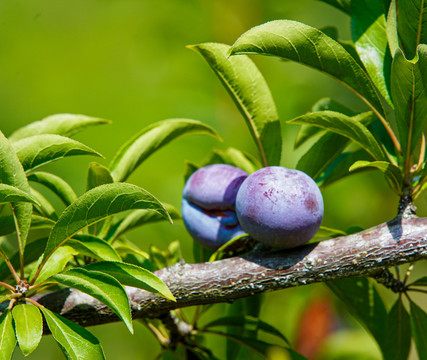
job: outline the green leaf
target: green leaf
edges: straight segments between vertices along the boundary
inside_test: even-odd
[[[345,236],[349,234],[348,233],[344,231],[323,226],[320,226],[319,230],[317,232],[314,237],[310,240],[310,243],[319,242],[317,241],[325,240],[341,236]]]
[[[13,215],[7,215],[3,216],[0,216],[0,236],[8,235],[15,232],[16,230],[14,219]],[[51,219],[41,216],[32,213],[31,218],[31,230],[39,229],[44,228],[48,228],[53,226],[55,222]]]
[[[353,91],[377,114],[384,117],[384,111],[382,105],[372,81],[364,70],[350,54],[345,50],[343,46],[317,29],[295,21],[287,20],[275,20],[250,29],[239,38],[232,47],[231,54],[247,54],[252,53],[275,56],[296,61],[317,69],[330,75]]]
[[[427,20],[427,3],[423,0],[415,0],[411,1],[398,1],[398,32],[402,47],[406,55],[406,58],[411,59],[415,56],[418,45],[427,43],[427,30],[426,26]]]
[[[249,174],[257,170],[262,167],[261,163],[255,158],[250,155],[243,152],[237,149],[231,147],[224,150],[213,149],[213,154],[208,161],[208,162],[202,166],[205,166],[209,164],[219,163],[223,163],[231,165],[239,168],[245,171]]]
[[[130,264],[120,262],[105,261],[101,262],[96,262],[88,265],[84,268],[91,271],[98,271],[110,275],[120,282],[121,284],[146,290],[159,295],[170,300],[175,301],[175,299],[171,292],[164,282],[151,272],[143,268]]]
[[[136,248],[129,245],[118,245],[120,246],[115,246],[115,250],[119,253],[122,258],[122,261],[131,264],[144,268],[150,271],[153,270],[150,262],[148,253],[143,251],[139,251]]]
[[[62,114],[57,114],[45,118],[42,120],[31,123],[17,130],[9,136],[9,140],[13,142],[19,140],[36,135],[47,134],[55,134],[69,137],[91,126],[106,124],[110,124],[111,122],[107,120],[85,116],[86,115]]]
[[[102,155],[85,145],[77,141],[64,136],[48,134],[42,134],[29,137],[19,140],[13,143],[13,146],[20,161],[25,171],[28,171],[45,164],[65,157],[79,155],[90,155],[102,157]]]
[[[93,297],[112,309],[117,316],[124,321],[130,332],[133,333],[132,321],[129,301],[126,292],[118,281],[113,277],[102,272],[96,271],[92,271],[82,268],[73,268],[63,273],[54,275],[52,279],[63,285],[76,289]]]
[[[357,161],[362,160],[372,161],[372,157],[363,149],[360,149],[355,151],[343,153],[326,169],[324,173],[318,181],[319,187],[324,188],[341,179],[353,173],[349,172],[349,167]],[[368,168],[362,168],[355,171],[363,171]]]
[[[33,188],[30,188],[32,197],[36,199],[37,203],[36,208],[35,206],[35,211],[39,212],[41,216],[55,221],[58,219],[55,208],[53,206],[43,195]]]
[[[351,26],[353,39],[358,54],[373,82],[379,91],[392,107],[391,99],[389,93],[389,82],[391,66],[391,57],[387,40],[385,16],[386,9],[383,1],[361,0],[351,2]]]
[[[30,194],[30,188],[23,168],[16,153],[6,137],[5,137],[0,130],[0,182],[9,185],[13,186],[21,190],[27,194]],[[14,218],[17,230],[18,244],[21,253],[24,251],[27,237],[30,227],[32,210],[33,206],[31,203],[21,202],[13,202],[11,205]]]
[[[332,133],[326,133],[317,140],[299,160],[296,166],[296,169],[303,171],[315,180],[317,180],[330,164],[342,153],[349,143],[349,139],[338,134]]]
[[[79,254],[102,260],[111,261],[121,261],[121,257],[117,253],[115,249],[106,241],[102,239],[92,235],[86,234],[80,234],[75,236],[67,242],[67,245],[75,249]]]
[[[414,286],[427,287],[427,276],[423,276],[425,277],[422,277],[407,285],[413,287]]]
[[[427,360],[427,316],[426,312],[415,304],[414,302],[410,301],[411,316],[410,316],[412,332],[419,358],[419,360]]]
[[[395,106],[396,124],[392,124],[398,131],[400,143],[405,154],[412,154],[416,147],[420,139],[427,120],[427,93],[425,89],[427,82],[427,45],[420,45],[417,50],[417,56],[412,60],[407,60],[399,48],[393,59],[391,79],[391,91],[393,102]]]
[[[309,113],[288,121],[286,122],[290,124],[311,125],[316,126],[346,137],[358,144],[374,157],[377,160],[384,161],[388,160],[383,148],[371,132],[359,121],[353,117],[349,117],[341,113],[330,111],[321,111],[319,112]]]
[[[63,246],[56,249],[46,262],[39,273],[36,281],[34,282],[35,284],[40,283],[46,280],[50,277],[64,270],[64,269],[67,264],[78,252],[74,247],[66,245],[68,246]],[[38,267],[35,267],[30,277],[31,281],[33,279]],[[39,263],[43,260],[40,258]]]
[[[385,333],[387,318],[387,312],[383,302],[373,284],[369,282],[367,278],[352,278],[336,280],[326,283],[329,287],[345,304],[348,311],[352,315],[370,332],[377,342],[380,348],[384,350],[385,342]]]
[[[393,58],[399,46],[399,39],[397,25],[397,11],[396,0],[391,0],[389,10],[387,16],[386,29],[387,37],[391,55]]]
[[[0,203],[15,202],[26,202],[35,204],[37,203],[35,199],[29,194],[25,192],[14,186],[0,183]]]
[[[289,342],[283,334],[278,330],[272,326],[257,318],[252,316],[229,316],[227,317],[223,317],[212,321],[205,325],[204,329],[217,326],[224,326],[239,327],[243,329],[249,329],[255,331],[260,330],[277,337],[284,341],[288,345],[290,345]]]
[[[403,304],[401,297],[399,297],[388,314],[385,331],[385,344],[382,350],[383,352],[384,360],[396,360],[407,359],[409,354],[411,342],[411,328],[410,317]]]
[[[0,360],[7,360],[11,359],[16,343],[16,338],[14,329],[12,323],[12,313],[6,309],[0,317]]]
[[[398,167],[388,162],[382,161],[377,161],[371,162],[361,160],[363,161],[358,161],[353,164],[349,169],[350,172],[358,169],[363,168],[370,167],[375,168],[383,172],[389,181],[394,191],[399,195],[403,194],[401,188],[403,185],[403,179],[401,171]]]
[[[231,334],[219,331],[208,330],[204,333],[219,335],[225,337],[242,345],[248,348],[248,349],[266,359],[267,359],[268,352],[271,347],[280,347],[288,352],[292,360],[303,360],[307,358],[286,347],[283,347],[275,344],[271,344],[257,339],[252,337],[245,337],[238,334]]]
[[[349,15],[351,15],[351,0],[319,0],[332,6],[340,10]]]
[[[166,210],[160,202],[152,195],[145,190],[135,185],[124,183],[115,183],[102,185],[90,190],[84,194],[64,210],[54,227],[52,228],[45,251],[45,257],[58,247],[62,245],[73,236],[85,228],[107,217],[120,212],[133,209],[150,209],[157,212],[169,220],[170,218]]]
[[[67,206],[77,199],[77,196],[74,191],[71,187],[66,181],[59,177],[53,174],[46,172],[34,172],[27,175],[28,180],[34,182],[41,184],[45,186],[61,199],[63,203]]]
[[[139,165],[153,153],[173,140],[181,136],[190,135],[207,135],[220,140],[219,136],[214,129],[198,121],[185,119],[170,119],[152,124],[138,133],[121,147],[113,159],[110,165],[111,175],[116,182],[125,181]]]
[[[58,315],[43,307],[41,308],[47,324],[53,336],[58,343],[68,359],[77,360],[83,360],[87,359],[96,360],[101,360],[105,358],[102,348],[97,338],[84,328],[73,322]]]
[[[326,110],[338,112],[342,113],[348,116],[353,116],[357,114],[345,106],[339,103],[332,99],[328,98],[322,98],[315,103],[312,107],[312,112],[324,111]],[[306,126],[302,125],[295,139],[294,148],[295,149],[299,148],[302,145],[308,140],[322,132],[324,130],[317,127],[311,126]]]
[[[19,304],[13,307],[12,312],[17,340],[20,348],[25,357],[36,349],[41,339],[43,332],[43,325],[42,316],[39,309],[35,306],[31,304]]]
[[[86,189],[87,191],[98,186],[105,184],[113,183],[113,179],[108,168],[96,162],[91,162],[89,165],[87,177],[87,185]]]
[[[280,122],[273,98],[266,82],[262,75],[252,60],[245,56],[239,57],[228,57],[227,52],[231,49],[228,45],[216,43],[202,43],[204,44],[193,45],[188,47],[201,55],[206,61],[219,78],[238,108],[244,118],[260,154],[261,161],[264,166],[280,164],[281,150],[282,146]]]
[[[247,240],[248,236],[248,234],[244,234],[235,237],[228,241],[213,252],[211,256],[209,258],[209,262],[211,262],[219,260],[226,254],[235,253],[242,249],[238,248],[241,246],[243,241],[243,248],[246,244],[245,240]]]
[[[128,232],[140,226],[154,223],[164,221],[165,217],[157,212],[150,209],[145,209],[141,210],[133,210],[130,214],[119,220],[111,226],[111,231],[108,237],[108,241],[113,241]],[[181,216],[178,210],[173,206],[169,204],[163,204],[170,216],[174,220],[180,220]]]

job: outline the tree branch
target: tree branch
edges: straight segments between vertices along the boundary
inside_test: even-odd
[[[195,305],[228,302],[259,293],[341,278],[357,276],[375,276],[386,268],[427,258],[427,219],[409,215],[396,218],[389,222],[355,234],[304,246],[286,251],[274,252],[259,246],[245,256],[225,259],[210,263],[189,264],[179,263],[171,267],[155,272],[170,288],[176,298],[176,302],[169,301],[146,291],[134,288],[127,288],[134,318],[150,318],[157,317],[170,310]],[[65,289],[35,297],[41,304],[65,317],[85,326],[107,323],[119,320],[109,308],[87,295],[75,290]]]

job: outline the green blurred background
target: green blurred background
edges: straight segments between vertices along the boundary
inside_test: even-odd
[[[316,0],[265,0],[159,0],[0,0],[0,115],[1,129],[7,136],[18,127],[55,113],[78,113],[113,120],[112,125],[90,129],[76,138],[102,153],[106,159],[99,161],[107,165],[123,142],[150,123],[169,118],[187,118],[200,120],[214,127],[224,139],[223,144],[206,137],[190,137],[176,141],[147,160],[129,180],[153,193],[161,200],[179,207],[186,160],[200,164],[214,147],[224,149],[231,146],[256,154],[255,149],[244,123],[219,81],[200,56],[185,48],[186,45],[212,41],[232,44],[239,35],[251,27],[273,19],[294,19],[316,27],[337,26],[341,38],[349,39],[349,17]],[[397,208],[397,198],[390,192],[381,174],[369,172],[339,182],[324,191],[325,209],[324,225],[344,229],[354,226],[369,227],[392,218]],[[256,61],[267,79],[278,107],[280,118],[284,121],[306,112],[317,99],[328,96],[344,103],[356,110],[364,108],[354,95],[333,80],[315,71],[296,64],[275,59],[255,57]],[[262,319],[276,326],[293,341],[301,312],[314,296],[332,297],[323,285],[310,286],[267,294],[261,311]],[[109,359],[153,359],[160,348],[141,324],[135,324],[135,333],[132,337],[121,323],[91,328],[101,341]],[[379,357],[375,344],[340,308],[339,303],[333,306],[334,312],[345,316],[337,322],[344,330],[332,336],[325,348],[343,349],[358,358],[375,359]],[[192,242],[181,223],[155,225],[131,233],[128,237],[145,250],[151,243],[164,250],[170,241],[179,239],[186,262],[192,262]],[[88,163],[95,159],[81,157],[60,161],[47,168],[66,178],[80,194],[84,191]],[[283,125],[284,147],[281,165],[293,168],[302,152],[293,150],[293,141],[298,127]],[[31,357],[35,359],[55,359],[63,357],[51,337],[45,337]],[[219,305],[207,315],[212,319],[228,310],[229,305]],[[220,359],[224,357],[224,343],[210,339]],[[426,200],[422,196],[417,205],[421,215],[426,214]],[[272,359],[286,359],[282,353],[272,353]],[[23,358],[18,349],[13,359]],[[362,348],[366,357],[357,357]],[[323,358],[345,358],[335,357],[330,353]]]

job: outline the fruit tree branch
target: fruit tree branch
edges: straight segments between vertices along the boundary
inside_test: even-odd
[[[229,258],[214,262],[193,264],[179,263],[171,267],[155,272],[167,284],[176,298],[176,302],[169,301],[151,293],[133,288],[127,288],[134,318],[157,317],[170,310],[194,305],[227,302],[259,293],[335,279],[357,276],[374,276],[386,268],[427,258],[427,218],[419,218],[415,216],[397,217],[391,221],[355,234],[303,246],[292,250],[276,252],[263,248],[256,248],[245,256]],[[65,289],[38,296],[37,301],[54,311],[60,313],[65,317],[86,326],[118,321],[117,317],[105,306],[91,297],[75,290]]]

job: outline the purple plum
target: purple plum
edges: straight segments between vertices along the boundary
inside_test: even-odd
[[[236,236],[242,235],[246,232],[239,225],[235,211],[235,202],[237,193],[240,186],[249,174],[238,168],[230,165],[222,164],[212,164],[199,169],[191,175],[186,183],[183,191],[182,212],[184,223],[188,231],[195,240],[206,247],[215,250]]]
[[[298,170],[293,170],[277,166],[263,168],[249,175],[240,187],[236,199],[236,212],[238,220],[244,230],[254,239],[268,246],[281,249],[296,247],[305,243],[311,239],[320,227],[323,217],[323,200],[322,195],[316,183],[306,174]]]

